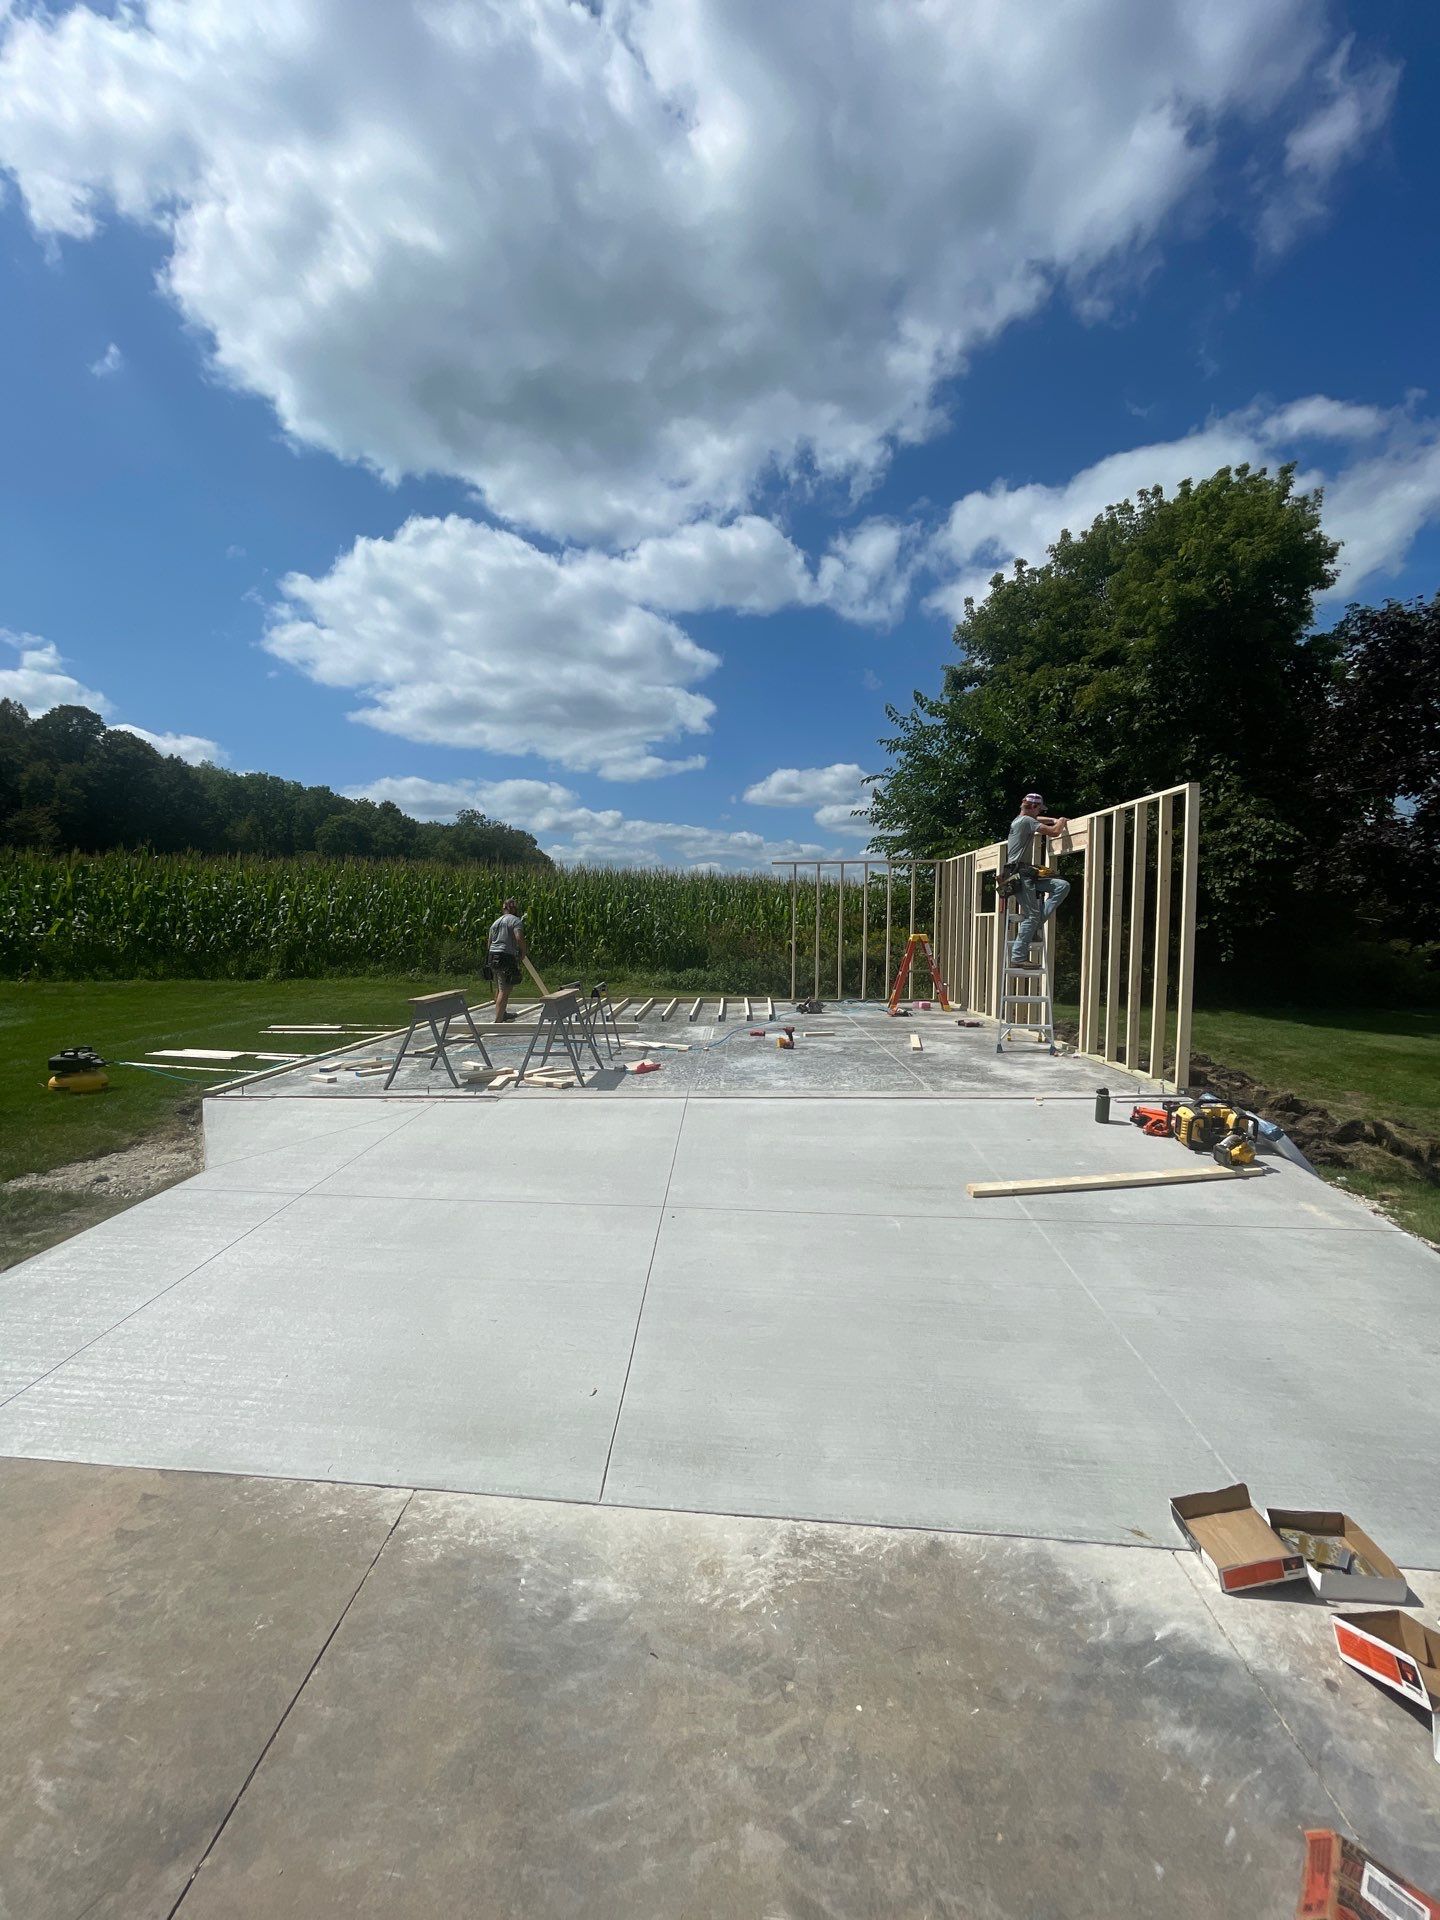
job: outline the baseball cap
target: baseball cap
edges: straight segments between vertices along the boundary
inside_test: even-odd
[[[1043,796],[1037,792],[1029,792],[1023,798],[1021,805],[1043,805],[1044,801]]]

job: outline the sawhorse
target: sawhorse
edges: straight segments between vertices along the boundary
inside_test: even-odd
[[[545,1065],[557,1041],[566,1051],[577,1081],[583,1080],[583,1067],[580,1054],[581,1046],[588,1045],[598,1067],[604,1067],[581,1002],[579,988],[574,987],[542,997],[539,1004],[537,1024],[519,1072],[522,1083],[543,1033],[544,1045],[540,1066]]]
[[[427,1024],[435,1042],[429,1070],[433,1071],[437,1061],[443,1063],[453,1085],[458,1089],[460,1084],[446,1053],[449,1024],[454,1019],[463,1019],[486,1067],[490,1068],[493,1064],[471,1016],[465,994],[454,990],[411,998],[412,1018],[407,1032],[384,1083],[384,1089],[388,1090],[418,1028]]]

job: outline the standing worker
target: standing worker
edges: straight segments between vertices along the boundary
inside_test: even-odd
[[[495,1020],[501,1024],[516,1018],[506,1010],[510,991],[520,981],[522,962],[529,957],[517,901],[506,897],[501,912],[489,928],[484,976],[493,983],[495,990]]]
[[[1067,818],[1045,816],[1043,796],[1032,791],[1024,796],[1019,813],[1011,824],[1007,841],[1004,877],[1015,879],[1020,916],[1017,934],[1010,951],[1011,964],[1021,966],[1028,963],[1031,944],[1040,937],[1042,929],[1070,893],[1070,883],[1057,875],[1041,873],[1034,859],[1035,837],[1050,838],[1064,834],[1068,825]]]

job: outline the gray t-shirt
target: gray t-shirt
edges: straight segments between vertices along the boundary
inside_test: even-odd
[[[1006,861],[1011,864],[1034,864],[1032,848],[1037,830],[1036,820],[1023,814],[1016,817],[1010,826],[1006,849]]]
[[[519,945],[523,922],[521,917],[510,913],[501,913],[490,926],[488,938],[488,952],[518,956],[520,949]]]

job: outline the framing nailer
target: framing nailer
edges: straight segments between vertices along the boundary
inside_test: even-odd
[[[1183,1146],[1197,1152],[1209,1151],[1219,1164],[1231,1167],[1254,1164],[1258,1122],[1252,1114],[1227,1106],[1212,1096],[1183,1096],[1151,1104],[1138,1104],[1132,1109],[1131,1121],[1148,1135],[1160,1137],[1174,1136]]]

